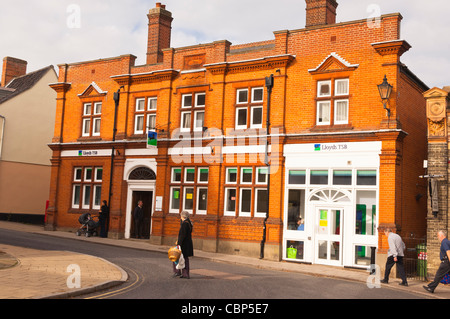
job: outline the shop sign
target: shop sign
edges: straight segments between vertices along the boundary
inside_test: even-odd
[[[334,144],[314,144],[314,151],[326,151],[330,152],[335,151],[343,151],[348,150],[348,144],[346,143],[338,143]]]
[[[97,150],[72,150],[62,151],[61,153],[61,157],[92,157],[107,156],[111,156],[111,149],[99,149]]]
[[[92,150],[81,150],[79,151],[78,152],[78,156],[82,156],[86,157],[91,156],[98,156],[98,151]]]

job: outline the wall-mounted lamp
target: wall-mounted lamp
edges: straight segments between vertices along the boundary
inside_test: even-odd
[[[392,92],[393,86],[388,83],[386,75],[385,75],[382,83],[378,85],[378,88],[380,96],[383,102],[383,106],[386,111],[387,111],[388,117],[389,118],[390,118],[391,110],[386,106]]]

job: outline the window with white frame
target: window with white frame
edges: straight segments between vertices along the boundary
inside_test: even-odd
[[[266,167],[259,167],[257,168],[256,169],[256,177],[255,183],[258,184],[267,184],[268,176],[268,168]]]
[[[209,180],[209,167],[173,167],[171,173],[170,200],[170,213],[180,213],[183,209],[193,214],[201,215],[207,213],[208,187],[207,185]]]
[[[157,101],[157,97],[144,97],[142,98],[137,98],[135,107],[134,128],[134,134],[145,134],[149,131],[156,131],[156,123]]]
[[[195,173],[196,169],[192,167],[189,167],[184,169],[185,173],[184,180],[185,183],[194,183],[195,181]]]
[[[235,128],[237,129],[258,128],[262,128],[263,124],[263,113],[264,91],[264,87],[256,87],[252,88],[237,89],[236,93],[236,97]]]
[[[191,213],[193,212],[194,204],[194,187],[184,187],[183,190],[184,195],[183,198],[183,210],[185,210]]]
[[[331,102],[329,101],[325,101],[321,102],[317,102],[317,124],[320,125],[330,125],[331,117],[331,113],[330,115],[331,109]]]
[[[239,216],[247,217],[251,217],[251,210],[252,192],[252,188],[240,188],[240,199],[239,212]]]
[[[206,214],[207,208],[207,207],[208,187],[198,187],[197,190],[197,203],[196,210],[197,214]]]
[[[268,193],[266,187],[265,189],[261,188],[256,188],[255,191],[255,217],[265,217],[266,215],[267,209]]]
[[[181,180],[182,168],[172,168],[171,181],[173,183],[181,183]]]
[[[256,217],[265,217],[267,209],[267,193],[268,171],[268,167],[229,167],[226,168],[225,185],[224,195],[225,193],[224,214],[225,216]]]
[[[83,104],[82,123],[82,137],[100,136],[102,106],[102,102],[91,102]]]
[[[224,215],[227,216],[235,216],[236,212],[236,196],[237,196],[236,192],[236,188],[225,188],[225,202]]]
[[[183,94],[182,97],[180,129],[181,132],[199,132],[203,131],[205,119],[206,93],[195,93]]]
[[[349,123],[349,78],[345,79],[338,79],[322,81],[317,81],[317,99],[316,122],[317,125],[344,125]]]
[[[179,213],[180,211],[180,199],[181,189],[178,185],[178,187],[171,187],[170,190],[170,212],[173,213]]]
[[[82,209],[86,210],[93,209],[100,209],[101,205],[102,177],[103,178],[103,167],[75,167],[74,170],[72,190],[72,205],[71,205],[73,209]]]
[[[242,167],[241,170],[241,181],[240,179],[241,184],[252,184],[253,180],[253,168],[251,167]]]
[[[236,119],[235,128],[238,129],[245,129],[249,126],[247,126],[248,121],[247,118],[248,108],[246,107],[238,107],[240,108],[236,108]]]

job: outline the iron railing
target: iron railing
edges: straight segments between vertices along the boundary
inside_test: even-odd
[[[427,281],[427,257],[426,242],[426,238],[421,238],[410,237],[406,238],[402,238],[406,246],[404,261],[405,270],[407,278],[417,280]]]

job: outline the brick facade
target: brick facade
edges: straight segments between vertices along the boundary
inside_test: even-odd
[[[428,88],[400,62],[400,56],[411,48],[406,41],[400,40],[401,14],[382,15],[378,28],[373,28],[364,20],[335,24],[335,19],[311,17],[317,10],[335,11],[337,3],[329,1],[307,1],[308,22],[306,29],[275,31],[273,40],[237,45],[222,41],[180,48],[169,48],[171,14],[160,4],[149,12],[162,13],[167,20],[159,27],[164,41],[156,35],[157,27],[149,26],[149,40],[148,65],[134,66],[135,57],[130,55],[60,66],[60,80],[51,86],[58,92],[55,134],[52,145],[52,180],[48,228],[75,228],[82,209],[73,209],[75,188],[78,183],[84,187],[84,181],[74,180],[74,168],[103,168],[101,198],[107,198],[110,175],[110,151],[113,145],[116,150],[112,180],[110,236],[121,237],[129,235],[134,194],[145,187],[127,178],[134,168],[145,165],[156,173],[156,180],[148,183],[152,193],[151,242],[173,244],[180,226],[178,212],[184,204],[198,206],[207,188],[207,202],[205,211],[193,206],[194,240],[197,249],[258,256],[265,223],[266,227],[265,257],[278,260],[283,258],[287,227],[287,176],[290,172],[285,163],[292,160],[283,153],[287,146],[330,143],[348,143],[349,147],[371,142],[380,143],[379,153],[376,157],[378,184],[372,188],[378,199],[376,206],[377,228],[393,227],[403,236],[425,236],[426,199],[416,200],[422,167],[427,152],[426,143],[425,101],[422,94]],[[269,214],[267,221],[257,199],[267,196],[267,183],[257,181],[258,168],[265,167],[264,157],[266,118],[268,102],[264,79],[272,74],[274,78],[270,115],[271,173],[270,177]],[[100,135],[83,137],[84,104],[102,103]],[[324,99],[319,96],[318,84],[326,81],[336,93],[330,102],[329,123],[319,123],[318,103]],[[394,88],[388,104],[392,114],[389,118],[383,108],[377,88],[385,75]],[[146,135],[137,129],[140,122],[158,132],[158,148],[146,147]],[[117,140],[112,144],[114,110],[113,93],[120,89],[120,102],[117,112]],[[156,122],[151,125],[152,109],[139,109],[139,100],[149,106],[152,99],[157,99]],[[379,256],[387,252],[387,240],[382,235],[376,238]],[[343,98],[348,107],[343,120],[337,109]],[[201,169],[208,169],[208,182],[204,184],[198,180]],[[75,156],[79,150],[95,151],[96,156]],[[252,169],[252,181],[244,182],[244,169]],[[238,172],[236,180],[230,181],[228,175],[234,168]],[[349,85],[343,94],[338,91],[338,83]],[[182,176],[179,181],[173,178],[179,168]],[[249,195],[247,206],[238,201]],[[234,215],[226,205],[235,203]],[[191,169],[196,180],[188,181]],[[184,202],[174,212],[177,201]],[[241,97],[247,91],[247,100]]]
[[[448,151],[448,126],[449,88],[440,89],[435,87],[424,93],[427,103],[428,144],[427,174],[428,188],[429,194],[432,190],[432,187],[437,187],[437,192],[438,208],[435,212],[431,205],[432,197],[428,197],[427,230],[427,256],[428,272],[430,279],[434,275],[440,264],[439,254],[440,248],[440,243],[437,237],[437,232],[443,230],[448,232],[449,228],[448,189],[448,160],[449,156]],[[431,184],[432,181],[437,183],[435,185]]]

